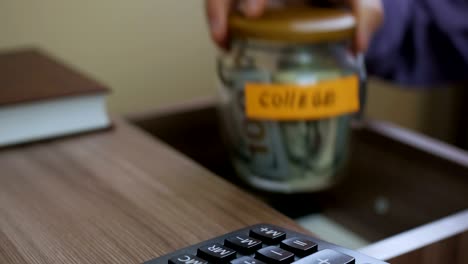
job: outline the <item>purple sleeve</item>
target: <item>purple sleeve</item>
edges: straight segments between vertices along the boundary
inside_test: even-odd
[[[385,15],[385,20],[383,25],[373,38],[366,56],[367,69],[369,74],[400,83],[410,85],[419,85],[423,86],[466,81],[468,80],[468,0],[383,0]]]

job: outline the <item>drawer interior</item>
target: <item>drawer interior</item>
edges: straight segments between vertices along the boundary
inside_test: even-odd
[[[366,241],[371,243],[436,220],[468,208],[467,192],[468,188],[468,165],[459,164],[426,150],[422,150],[391,137],[366,125],[353,128],[350,157],[342,180],[332,188],[322,192],[291,195],[280,195],[260,192],[247,186],[237,178],[229,160],[227,151],[223,144],[220,134],[217,112],[213,102],[169,109],[133,116],[130,120],[139,127],[163,141],[216,174],[250,192],[291,218],[300,220],[319,215],[335,223]],[[341,241],[330,241],[337,243]]]

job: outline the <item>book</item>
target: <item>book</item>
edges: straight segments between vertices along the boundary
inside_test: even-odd
[[[106,99],[110,89],[65,64],[40,50],[34,49],[25,49],[0,53],[0,147],[14,145],[76,134],[110,127],[110,121],[106,107]]]

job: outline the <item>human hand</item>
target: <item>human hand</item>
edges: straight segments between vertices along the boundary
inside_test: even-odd
[[[248,17],[254,18],[262,15],[263,11],[267,8],[268,0],[206,0],[206,12],[212,38],[219,47],[227,47],[228,38],[228,23],[227,21],[229,13],[234,7],[238,7],[243,14]],[[383,9],[382,0],[329,0],[332,2],[342,3],[348,5],[352,10],[357,18],[357,24],[356,33],[354,41],[354,49],[357,53],[366,51],[372,36],[379,27],[383,21]],[[305,4],[301,1],[290,0],[288,1],[282,1],[290,4]]]

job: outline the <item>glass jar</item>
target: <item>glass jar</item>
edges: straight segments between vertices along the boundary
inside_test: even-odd
[[[250,20],[238,15],[230,18],[230,30],[233,35],[230,51],[220,56],[218,60],[218,76],[221,82],[220,97],[220,111],[224,137],[229,148],[232,162],[239,176],[253,187],[272,192],[289,193],[323,190],[335,182],[337,174],[345,162],[348,149],[348,139],[352,114],[357,111],[355,104],[359,101],[359,90],[356,76],[359,71],[355,58],[349,53],[349,45],[354,29],[354,19],[347,11],[331,9],[283,9],[267,11],[264,19]],[[339,112],[332,104],[348,105],[350,101],[355,106]],[[248,85],[252,86],[252,91],[260,89],[263,94],[251,100],[245,96],[252,97]],[[257,108],[266,107],[262,113],[254,113],[255,103]],[[326,82],[327,86],[318,86]],[[333,30],[333,23],[338,25]],[[350,87],[342,87],[351,83]],[[348,82],[341,82],[347,78]]]

